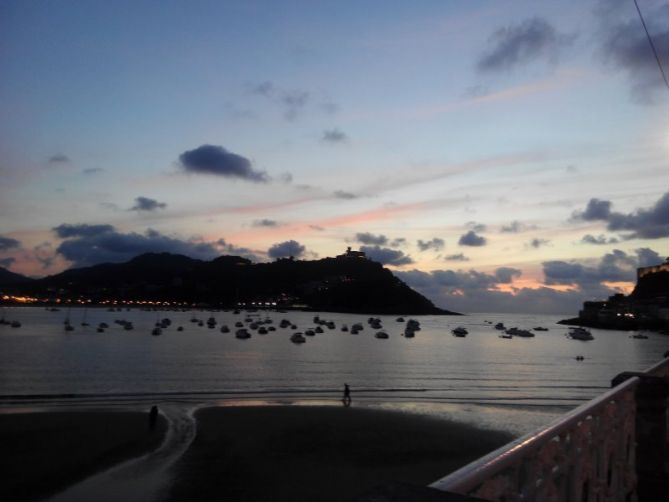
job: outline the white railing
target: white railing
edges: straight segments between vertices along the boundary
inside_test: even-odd
[[[577,408],[542,430],[528,434],[435,482],[429,486],[439,490],[469,495],[488,500],[510,502],[519,501],[588,500],[592,501],[633,500],[636,488],[635,463],[635,420],[636,408],[634,394],[640,378],[634,377],[599,397]]]
[[[635,429],[638,417],[645,424],[643,416],[637,417],[637,392],[643,379],[661,377],[666,380],[669,375],[669,357],[640,374],[625,376],[626,380],[609,391],[570,412],[547,427],[524,436],[431,484],[431,488],[494,501],[506,502],[527,501],[637,501],[637,437]],[[666,417],[666,398],[660,397],[660,412]],[[641,444],[648,445],[647,437]],[[666,434],[657,436],[666,439]]]

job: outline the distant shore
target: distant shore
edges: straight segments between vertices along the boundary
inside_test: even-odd
[[[171,468],[172,485],[163,499],[167,501],[252,500],[305,500],[336,501],[355,500],[358,496],[383,483],[398,482],[426,485],[511,440],[510,434],[410,413],[359,408],[330,406],[252,406],[205,408],[196,412],[197,436],[187,451]],[[1,492],[10,495],[6,500],[21,501],[39,500],[125,460],[142,455],[158,447],[165,436],[166,421],[161,419],[155,431],[149,432],[147,412],[104,411],[42,412],[0,415],[0,467],[7,480]]]

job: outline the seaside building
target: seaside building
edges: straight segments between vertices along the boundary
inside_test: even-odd
[[[663,264],[647,267],[637,268],[637,283],[635,289],[630,295],[616,294],[609,297],[607,301],[586,301],[579,313],[578,319],[588,326],[618,329],[634,329],[645,327],[669,328],[669,258]]]

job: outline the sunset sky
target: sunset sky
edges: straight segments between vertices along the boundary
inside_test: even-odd
[[[46,1],[0,1],[0,266],[32,277],[53,274],[70,267],[124,261],[146,251],[169,251],[203,259],[231,253],[266,262],[282,256],[310,259],[339,255],[348,246],[362,249],[440,306],[451,310],[574,313],[584,299],[601,299],[633,286],[636,267],[659,263],[669,255],[669,95],[632,0],[538,2],[528,1],[441,0],[405,2],[371,1]],[[669,0],[638,0],[663,66],[669,74]]]

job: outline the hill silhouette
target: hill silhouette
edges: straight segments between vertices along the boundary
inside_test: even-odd
[[[366,258],[328,258],[310,261],[283,259],[270,263],[254,263],[239,256],[221,256],[209,262],[169,253],[146,253],[124,263],[109,263],[69,270],[24,284],[19,285],[22,292],[73,297],[83,296],[98,302],[105,299],[132,300],[172,301],[233,306],[240,302],[276,302],[278,306],[300,305],[311,310],[387,314],[457,314],[436,307],[431,301],[412,289],[380,264]]]
[[[0,287],[11,286],[28,283],[33,281],[33,279],[27,277],[10,271],[0,266]]]

